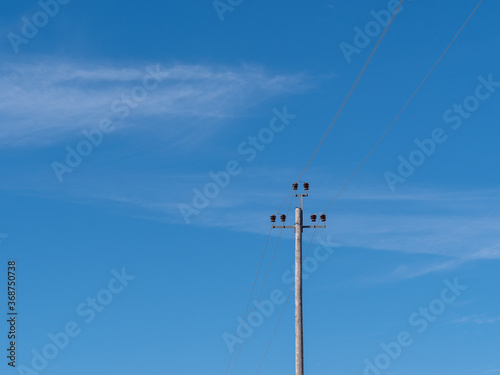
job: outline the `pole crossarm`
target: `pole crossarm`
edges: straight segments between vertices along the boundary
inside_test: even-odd
[[[326,225],[318,226],[314,225],[310,226],[304,226],[303,224],[302,228],[326,228]],[[272,227],[273,229],[280,228],[296,228],[296,226],[288,226],[282,225],[284,226],[279,226],[273,225]]]

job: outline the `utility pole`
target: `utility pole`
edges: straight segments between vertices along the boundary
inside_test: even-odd
[[[285,226],[286,215],[282,214],[280,217],[282,224],[281,226],[274,225],[276,219],[276,215],[271,215],[272,228],[295,228],[295,340],[296,362],[296,375],[303,375],[304,371],[303,341],[302,296],[302,233],[304,228],[325,228],[326,225],[319,226],[313,225],[303,226],[303,198],[308,196],[309,184],[305,182],[303,185],[305,193],[301,194],[297,194],[298,183],[293,183],[294,197],[300,197],[300,207],[296,207],[295,212],[295,225],[291,226]],[[322,222],[326,222],[326,214],[321,214],[320,218]],[[317,215],[311,215],[311,219],[312,223],[316,223]]]

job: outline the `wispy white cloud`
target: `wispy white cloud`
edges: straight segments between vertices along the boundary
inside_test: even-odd
[[[138,85],[142,85],[143,79],[147,74],[147,67],[158,64],[146,64],[142,66],[125,67],[49,60],[42,60],[37,62],[25,63],[4,62],[0,64],[0,114],[1,120],[0,144],[29,144],[55,141],[64,133],[80,131],[83,127],[96,126],[99,120],[106,116],[116,116],[111,109],[111,104]],[[157,74],[161,81],[157,88],[151,91],[146,99],[133,109],[134,120],[130,125],[144,123],[144,119],[158,118],[163,121],[173,118],[219,119],[239,115],[245,110],[261,101],[272,97],[306,89],[306,77],[300,74],[294,75],[276,74],[256,66],[222,67],[199,65],[172,64],[159,66],[161,73]]]
[[[431,273],[451,271],[468,262],[500,259],[500,241],[498,237],[500,230],[500,191],[492,189],[486,190],[460,190],[436,189],[429,191],[418,189],[401,194],[386,194],[371,186],[365,190],[349,189],[327,212],[327,228],[321,235],[330,235],[342,248],[358,248],[376,251],[391,251],[413,255],[407,261],[386,270],[378,279],[369,282],[382,282],[402,280],[418,277]],[[207,172],[160,174],[127,170],[120,173],[109,168],[103,169],[101,162],[97,161],[91,170],[82,170],[71,176],[71,191],[67,191],[65,184],[54,184],[51,178],[46,185],[36,184],[40,192],[63,199],[75,200],[93,198],[97,205],[106,202],[118,205],[131,215],[182,225],[186,225],[179,209],[179,204],[191,204],[193,197],[193,188],[203,191],[204,184],[212,181]],[[237,231],[250,231],[266,235],[269,230],[269,215],[275,213],[288,191],[282,185],[295,172],[287,168],[265,168],[242,163],[243,172],[237,176],[197,215],[191,216],[191,226],[219,227]],[[332,184],[324,179],[315,183],[307,202],[306,219],[309,214],[320,212],[336,191]],[[17,188],[4,181],[0,187]],[[279,212],[284,214],[288,207],[288,200]],[[295,206],[294,201],[290,206],[292,211]],[[294,233],[284,233],[287,238]]]
[[[449,255],[443,260],[441,257],[436,261],[426,264],[422,266],[416,265],[409,266],[405,265],[400,265],[391,273],[384,276],[382,281],[389,281],[410,279],[436,272],[443,272],[455,269],[468,262],[476,260],[500,260],[500,252],[490,249],[498,249],[499,245],[492,247],[481,248],[480,250],[475,249],[474,244],[469,244],[471,252],[458,252],[457,254]]]
[[[496,244],[496,245],[484,248],[472,254],[471,259],[500,259],[500,243]]]
[[[477,260],[500,259],[500,217],[497,209],[500,204],[500,192],[491,190],[458,191],[436,190],[428,194],[424,192],[409,193],[404,197],[390,194],[381,199],[381,195],[375,192],[373,200],[368,193],[360,191],[358,200],[355,192],[349,192],[347,199],[341,198],[327,213],[328,219],[325,234],[330,236],[343,247],[359,248],[435,256],[429,263],[402,265],[394,270],[388,277],[395,279],[418,277],[429,273],[454,269],[466,262]],[[199,215],[192,216],[192,225],[225,227],[240,231],[268,233],[268,216],[276,211],[286,195],[278,186],[284,180],[283,175],[291,171],[266,171],[246,165],[243,173],[232,180],[230,185],[221,191]],[[116,180],[111,187],[99,189],[99,198],[105,200],[127,202],[133,207],[158,214],[170,222],[184,224],[178,204],[190,204],[193,198],[193,187],[203,191],[204,184],[211,181],[208,174],[192,176],[143,176],[136,178],[125,176]],[[318,188],[307,201],[307,215],[321,211],[331,195],[323,194]],[[87,176],[82,175],[79,187],[84,195]],[[291,201],[287,201],[279,212],[285,213]],[[177,181],[173,191],[170,180]],[[109,184],[109,179],[102,179],[103,183]],[[296,206],[292,202],[291,209]]]
[[[448,324],[472,324],[476,325],[493,324],[500,322],[500,316],[495,316],[477,315],[473,315],[471,316],[465,316],[451,320]]]
[[[497,369],[492,369],[483,371],[480,373],[484,374],[487,374],[500,373],[500,368],[495,368]]]
[[[456,258],[448,260],[435,262],[422,266],[412,267],[405,265],[401,265],[396,268],[387,278],[389,280],[400,280],[409,279],[425,275],[430,273],[448,271],[456,268],[463,264],[466,261],[465,258]]]

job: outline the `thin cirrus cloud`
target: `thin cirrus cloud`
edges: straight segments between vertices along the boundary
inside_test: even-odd
[[[468,262],[483,260],[500,260],[500,244],[497,233],[500,229],[500,217],[497,213],[499,191],[488,190],[460,191],[436,190],[427,192],[418,189],[405,194],[384,195],[380,192],[371,192],[359,190],[346,194],[332,210],[328,211],[327,229],[319,235],[330,235],[341,247],[370,249],[376,251],[393,251],[413,255],[418,255],[421,262],[409,266],[401,265],[392,274],[384,276],[384,280],[399,280],[413,278],[436,272],[441,272],[457,268]],[[239,207],[234,207],[230,210],[222,205],[208,208],[192,221],[196,224],[210,226],[233,226],[238,230],[256,230],[265,234],[268,227],[263,219],[275,211],[277,205],[281,203],[283,197],[267,197],[258,189],[250,194],[232,191],[223,197],[231,202],[240,202]],[[309,207],[317,209],[319,202],[308,201]],[[259,202],[250,200],[257,195],[263,209],[259,209]],[[246,217],[244,222],[235,221],[233,217]],[[262,226],[248,225],[249,222],[263,222]],[[318,195],[322,196],[324,192],[318,191]],[[253,206],[250,214],[248,206]],[[326,202],[330,199],[319,199]]]
[[[453,324],[460,324],[471,323],[476,325],[493,324],[500,322],[500,316],[492,316],[478,315],[475,315],[471,316],[466,316],[455,319],[448,323]]]
[[[3,119],[0,143],[4,145],[22,145],[36,143],[50,143],[69,133],[79,132],[83,127],[94,126],[104,117],[117,116],[111,109],[112,103],[142,84],[148,68],[162,72],[156,74],[162,80],[157,87],[149,92],[146,98],[130,110],[130,125],[141,123],[142,118],[163,120],[173,118],[223,119],[239,115],[246,109],[272,97],[299,92],[307,87],[306,77],[300,74],[292,75],[270,73],[263,68],[246,66],[232,68],[211,66],[174,64],[170,65],[154,64],[124,68],[115,66],[44,60],[34,63],[21,63],[5,62],[0,65],[0,115]]]
[[[327,213],[327,228],[322,235],[330,235],[343,247],[389,251],[438,257],[430,264],[423,264],[417,268],[399,268],[391,277],[404,279],[455,268],[466,262],[480,260],[500,260],[500,243],[497,236],[500,226],[500,217],[497,213],[500,191],[490,190],[457,191],[441,190],[425,191],[418,189],[402,194],[385,194],[376,190],[357,189],[346,193]],[[261,175],[258,168],[249,167],[203,209],[198,215],[192,215],[192,225],[211,227],[229,227],[237,231],[255,231],[266,234],[269,228],[268,215],[274,213],[287,193],[265,187],[254,186],[252,181],[270,180],[263,171]],[[103,199],[112,201],[118,199],[146,212],[161,214],[162,218],[172,223],[185,224],[178,205],[192,203],[193,188],[203,189],[203,184],[208,181],[208,175],[201,174],[191,178],[187,176],[176,176],[177,186],[167,197],[163,192],[168,188],[168,177],[143,176],[137,179],[124,176],[109,187],[109,179],[101,179],[105,185],[95,191]],[[319,212],[332,197],[320,185],[307,202],[308,211]],[[269,173],[280,177],[285,172],[272,169]],[[81,176],[79,180],[84,193],[86,176]],[[285,213],[289,203],[289,199],[281,210]],[[131,187],[129,180],[138,182]],[[261,225],[249,225],[249,223],[261,223]]]

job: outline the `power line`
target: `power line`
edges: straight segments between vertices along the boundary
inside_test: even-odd
[[[281,230],[278,237],[271,259],[265,275],[265,277],[257,299],[257,303],[254,308],[250,317],[249,321],[251,321],[254,315],[265,285],[267,278],[269,274],[270,270],[282,233],[283,230]],[[230,374],[232,375],[240,355],[242,348],[248,334],[248,330],[247,330],[240,345],[239,349]],[[233,349],[233,353],[232,353],[230,361],[226,370],[226,375],[234,353],[236,346],[236,344]],[[287,212],[288,215],[293,199],[291,197]],[[243,324],[240,327],[239,332],[237,338],[240,335]],[[251,300],[252,294],[247,305],[247,310]],[[244,322],[246,315],[247,311],[246,311],[243,320]],[[259,270],[260,272],[260,265]],[[253,295],[253,289],[252,292]],[[267,242],[266,245],[267,247]],[[262,264],[262,259],[261,262]],[[255,287],[255,282],[254,285]]]
[[[400,0],[400,1],[396,9],[392,15],[388,23],[381,34],[369,56],[362,68],[356,79],[342,103],[340,107],[329,126],[309,160],[297,179],[296,182],[300,182],[301,179],[312,162],[336,122],[358,84],[363,75],[386,34],[394,19],[402,5],[405,0]],[[276,212],[280,211],[282,207],[286,201],[292,190],[290,190],[280,206]]]
[[[263,363],[274,338],[275,335],[285,311],[288,303],[293,291],[295,291],[294,290],[293,286],[290,290],[289,294],[286,301],[275,328],[271,337],[268,345],[264,354],[257,370],[256,375],[258,375],[259,372]],[[315,229],[312,236],[305,254],[303,258],[305,261],[305,257],[306,258],[316,233],[316,229]]]
[[[292,191],[292,189],[290,189],[287,195],[276,212],[277,214],[280,211],[283,206],[290,195]]]
[[[388,23],[384,29],[382,33],[368,58],[356,79],[350,90],[345,98],[331,123],[313,153],[302,172],[297,180],[298,181],[302,178],[304,174],[310,165],[336,122],[347,103],[356,87],[363,75],[386,34],[394,19],[402,5],[405,0],[400,0],[398,6],[392,15]]]
[[[277,249],[282,232],[282,230],[281,229],[279,237],[277,242],[272,256],[271,261],[267,270],[263,284],[260,290],[259,295],[257,299],[257,304],[254,308],[250,317],[249,321],[251,321],[253,317],[256,310],[256,306],[257,306],[261,296],[270,269]],[[239,349],[238,354],[233,365],[233,367],[230,374],[232,375],[234,371],[237,362],[241,353],[242,348],[247,336],[248,332],[248,330],[247,330],[240,345]]]
[[[266,243],[264,249],[258,268],[257,274],[254,281],[251,292],[245,311],[243,319],[243,321],[245,320],[251,301],[260,272],[263,262],[267,249],[272,230],[272,228],[271,228],[267,237]],[[225,372],[226,375],[229,369],[236,348],[236,344],[235,344],[231,353],[231,356]],[[237,337],[239,337],[242,327],[241,325],[239,331],[238,329]]]
[[[424,84],[427,80],[436,67],[443,58],[458,37],[469,21],[475,13],[483,1],[484,0],[480,0],[475,8],[449,44],[433,66],[413,93],[410,98],[403,107],[392,122],[379,139],[371,150],[353,173],[326,207],[323,211],[324,213],[341,193],[344,189],[349,183],[369,157],[374,151],[378,146],[382,140],[393,126]]]
[[[261,367],[264,361],[270,347],[280,323],[286,309],[288,303],[293,291],[293,288],[291,288],[279,319],[275,328],[272,335],[268,345],[261,361],[257,370],[256,375],[260,372]]]

